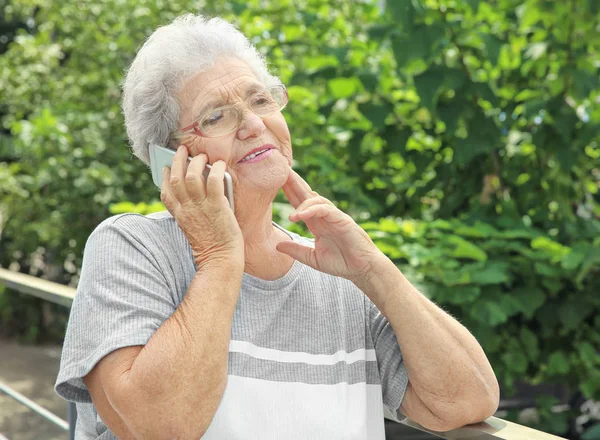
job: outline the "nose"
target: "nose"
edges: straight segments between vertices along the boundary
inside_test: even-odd
[[[248,138],[261,136],[265,131],[266,127],[262,118],[258,116],[250,110],[246,110],[244,113],[242,122],[237,132],[237,136],[240,140],[244,140]]]

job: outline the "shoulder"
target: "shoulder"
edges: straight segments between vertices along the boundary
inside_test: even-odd
[[[135,213],[125,213],[112,216],[104,220],[95,228],[90,237],[101,235],[113,234],[126,235],[134,237],[141,237],[161,231],[165,233],[174,232],[179,229],[176,222],[167,210],[149,215],[143,215]]]
[[[173,223],[176,223],[174,219],[168,211],[160,211],[162,212],[153,213],[148,215],[144,215],[136,213],[124,213],[115,215],[108,218],[103,221],[97,226],[95,230],[112,229],[110,228],[123,230],[134,229],[143,229],[159,227]]]
[[[174,219],[167,211],[147,215],[132,213],[119,214],[106,219],[97,226],[90,235],[86,244],[86,253],[93,248],[99,248],[106,252],[119,252],[133,247],[144,253],[156,254],[173,249],[179,252],[186,248],[188,244],[181,230]]]

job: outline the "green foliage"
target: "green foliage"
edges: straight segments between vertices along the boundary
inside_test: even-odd
[[[584,275],[585,282],[581,282],[580,273],[587,270],[585,262],[598,251],[598,246],[582,241],[570,246],[560,245],[542,231],[529,225],[509,230],[499,217],[495,223],[469,224],[457,219],[428,222],[385,218],[361,224],[380,248],[392,257],[401,269],[424,294],[460,320],[477,338],[483,346],[506,393],[511,394],[516,381],[534,384],[559,383],[568,385],[571,390],[579,390],[586,399],[597,399],[600,394],[600,333],[600,297],[596,294],[600,289],[597,276]],[[535,427],[542,430],[565,434],[569,418],[577,409],[558,415],[550,410],[558,401],[540,399],[538,403],[541,420]]]
[[[84,242],[95,225],[112,213],[129,212],[147,213],[162,209],[147,169],[128,152],[119,105],[119,83],[137,48],[153,30],[186,10],[221,15],[235,22],[259,48],[288,88],[291,100],[285,112],[294,140],[295,168],[319,191],[360,222],[380,247],[432,299],[462,321],[481,341],[507,393],[518,380],[534,384],[560,382],[590,398],[600,399],[599,331],[600,211],[598,190],[600,185],[600,35],[597,31],[600,13],[597,1],[503,0],[389,0],[384,12],[372,0],[227,0],[80,3],[22,0],[5,5],[0,28],[10,43],[0,40],[0,191],[1,265],[16,264],[24,272],[36,272],[61,282],[76,284]],[[545,429],[563,434],[566,421],[551,414],[551,400],[539,401]],[[300,232],[302,226],[288,223],[289,208],[280,194],[274,207],[275,220]],[[0,310],[18,310],[4,293]],[[43,256],[42,270],[35,256]]]
[[[574,252],[590,252],[597,248],[582,243],[572,247],[560,246],[541,231],[532,227],[522,227],[519,234],[505,234],[511,230],[501,226],[499,222],[470,226],[458,220],[426,222],[422,221],[382,219],[378,222],[368,222],[361,224],[382,250],[393,249],[396,254],[394,260],[420,287],[423,293],[452,314],[460,317],[462,323],[473,332],[483,345],[506,390],[510,390],[515,380],[526,379],[532,383],[553,382],[567,383],[575,389],[579,386],[585,397],[594,398],[600,391],[600,382],[589,380],[600,367],[598,324],[598,311],[600,307],[600,296],[585,293],[598,291],[600,284],[594,277],[589,277],[586,284],[577,286],[576,275],[583,269],[585,257],[577,264],[564,264],[571,261]],[[461,248],[465,251],[460,253],[455,252]]]

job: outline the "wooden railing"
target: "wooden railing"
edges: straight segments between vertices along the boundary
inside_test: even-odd
[[[457,440],[462,439],[478,440],[493,439],[548,440],[562,439],[556,436],[495,417],[491,417],[480,423],[445,432],[437,432],[431,431],[411,420],[405,419],[402,423],[415,429],[429,433],[440,438]],[[75,295],[75,289],[35,277],[0,268],[0,283],[19,292],[37,297],[63,306],[70,307]],[[74,418],[70,414],[69,419],[71,439],[74,431]]]

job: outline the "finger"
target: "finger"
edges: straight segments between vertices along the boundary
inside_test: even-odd
[[[290,173],[287,181],[283,188],[284,193],[294,208],[298,207],[303,201],[317,194],[316,192],[313,192],[307,182],[297,173],[294,170],[290,169]]]
[[[330,205],[326,204],[322,204],[318,205],[314,205],[300,212],[296,213],[295,220],[289,219],[295,221],[301,220],[306,221],[312,218],[323,218],[329,221],[334,221],[342,218],[343,213],[336,208]],[[337,212],[340,214],[336,216]]]
[[[180,203],[186,202],[189,198],[185,182],[185,178],[187,167],[188,152],[186,146],[179,146],[178,150],[173,159],[170,174],[169,183],[174,195]]]
[[[318,267],[314,249],[313,248],[301,245],[298,243],[290,241],[284,241],[277,244],[276,249],[280,252],[284,253],[301,262],[302,263],[314,268],[318,270]]]
[[[327,205],[334,206],[333,203],[324,197],[320,196],[316,196],[308,199],[303,202],[290,214],[289,218],[292,222],[296,214],[307,209],[312,206],[321,205]]]
[[[290,173],[286,182],[283,186],[282,189],[284,193],[284,194],[290,203],[294,208],[296,208],[301,204],[301,200],[300,199],[292,189],[291,186],[291,181],[294,177],[292,175],[292,171],[290,168]]]
[[[226,166],[225,161],[219,160],[213,163],[212,168],[207,179],[206,188],[207,186],[207,194],[210,199],[216,200],[220,197],[225,197],[224,192],[224,183],[223,183]]]
[[[162,202],[168,210],[169,212],[173,213],[174,208],[177,206],[177,200],[174,195],[169,183],[170,177],[171,168],[165,166],[163,169],[162,174],[163,179],[161,189],[161,193],[160,197]]]
[[[207,154],[202,153],[192,159],[188,167],[185,177],[187,191],[191,200],[198,201],[203,200],[206,196],[206,185],[204,181],[203,173],[208,160]]]

